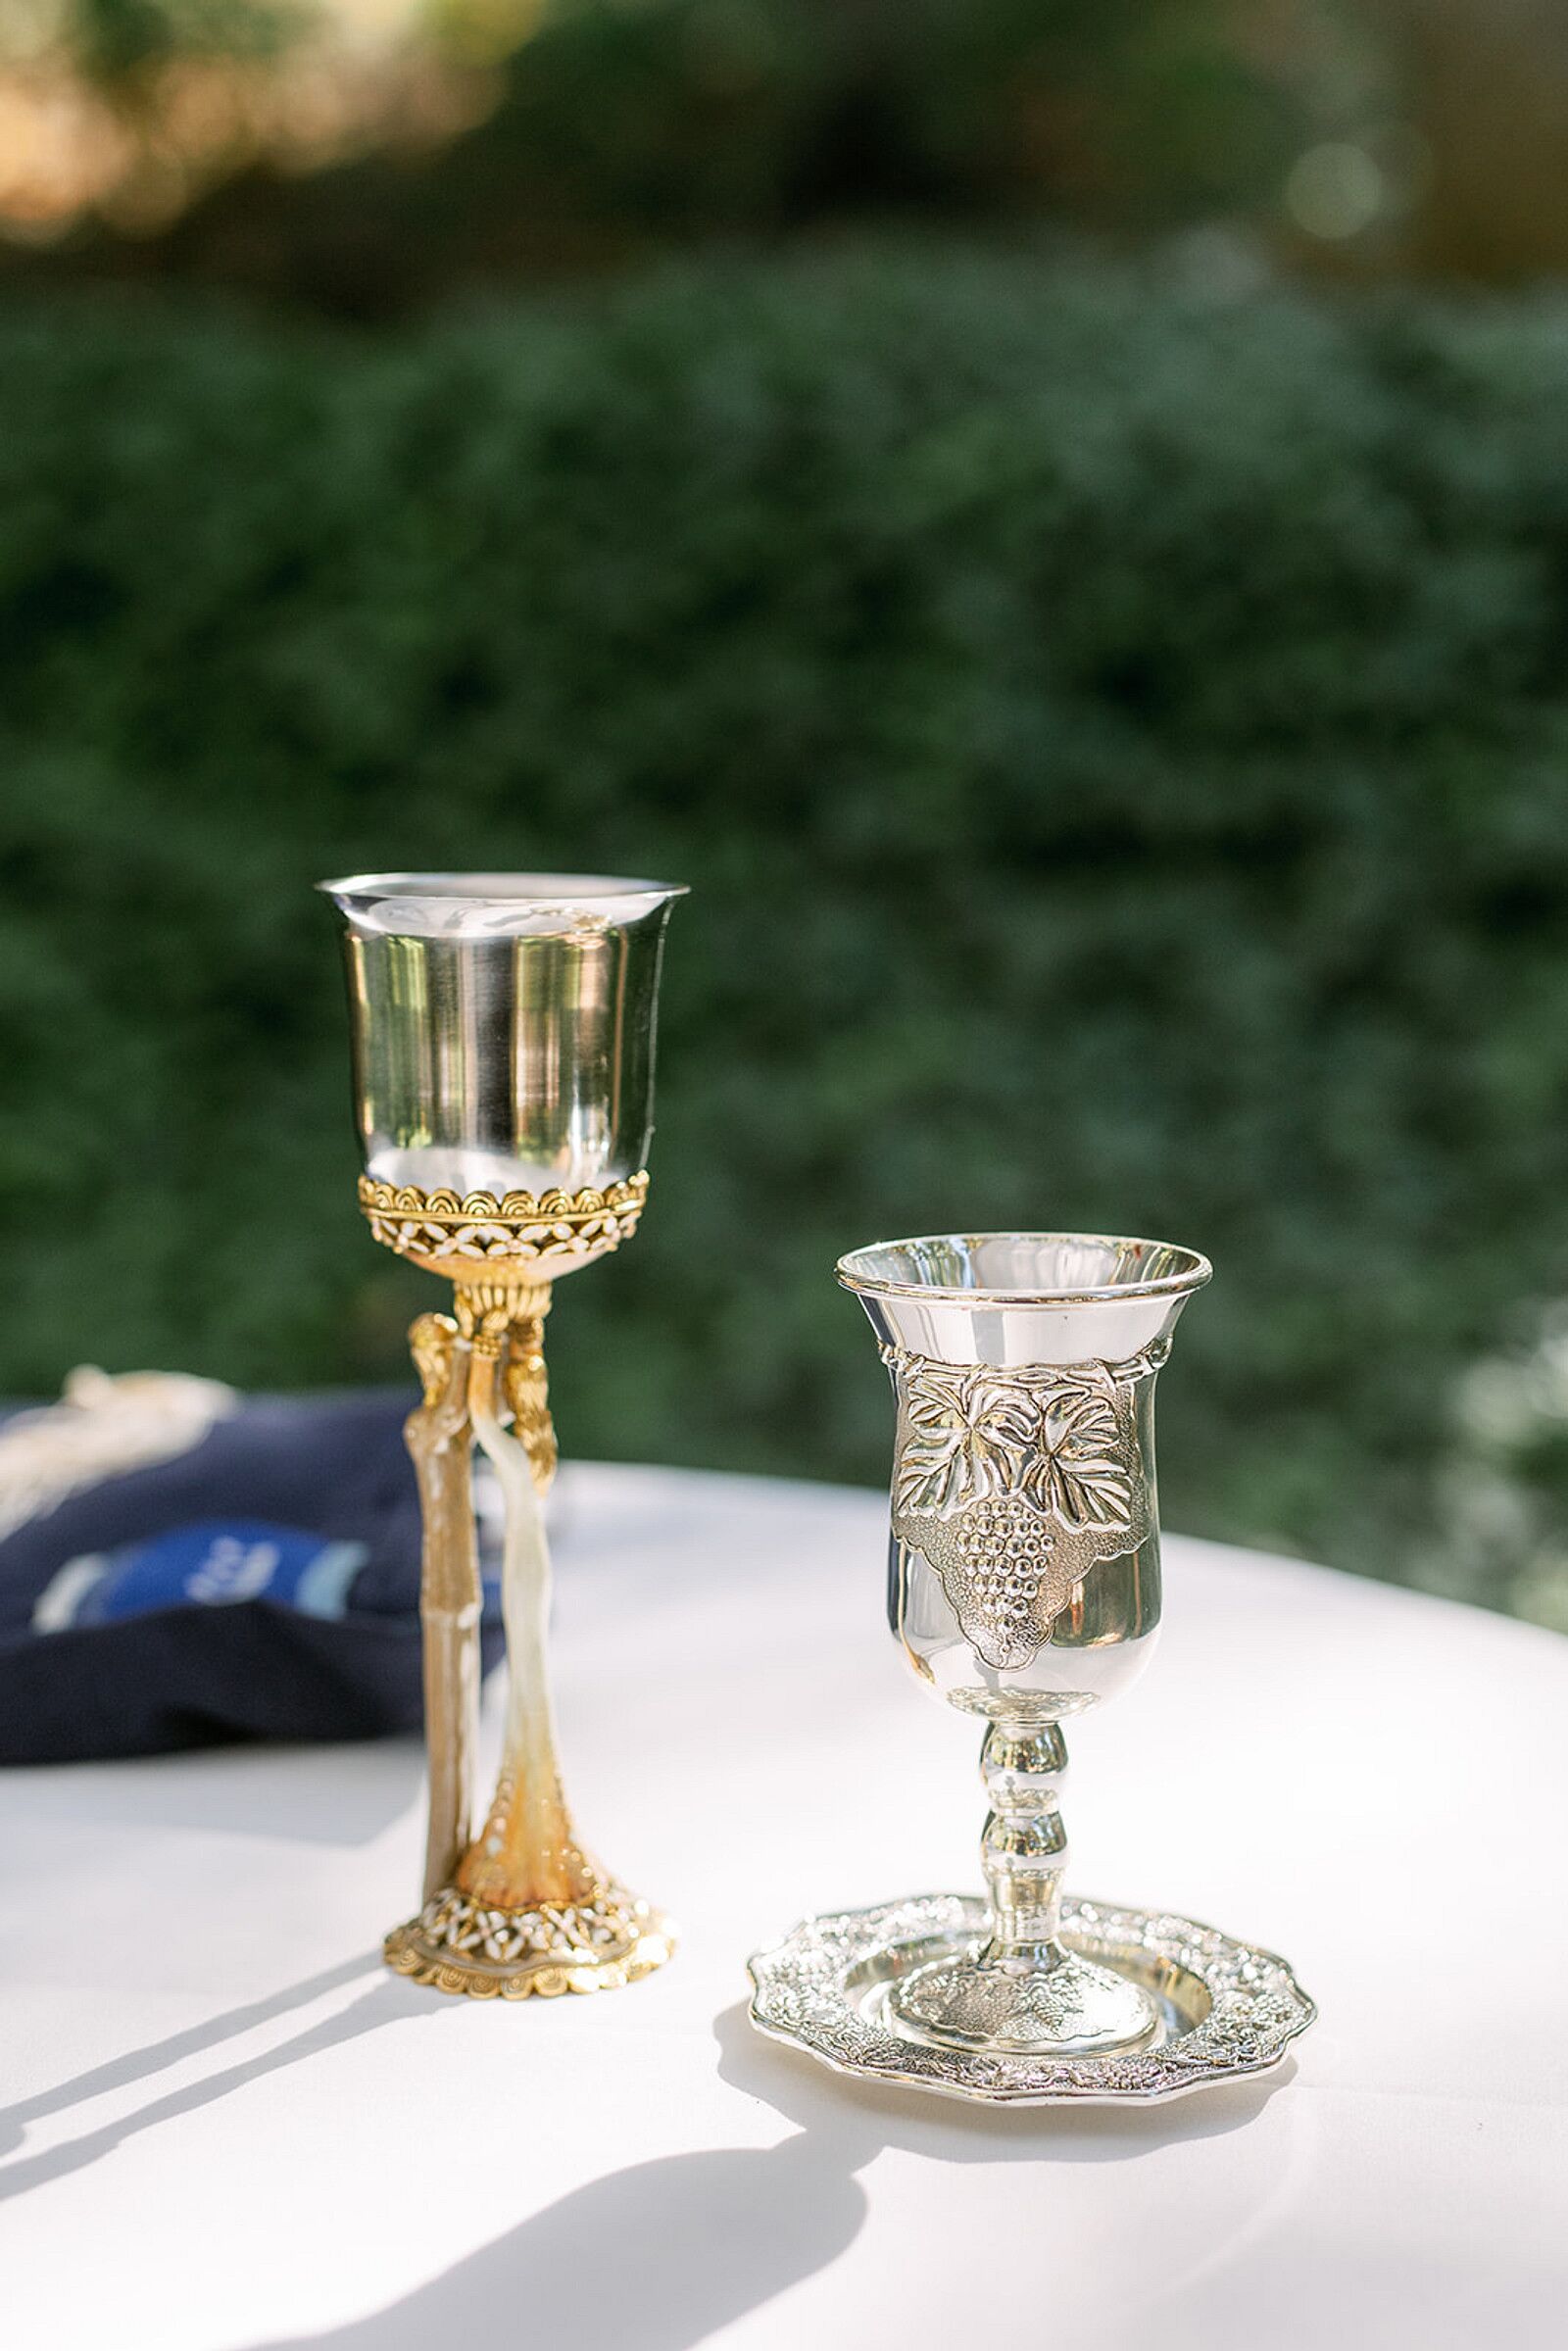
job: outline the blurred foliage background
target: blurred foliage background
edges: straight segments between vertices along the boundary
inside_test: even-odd
[[[367,865],[552,865],[663,873],[697,886],[671,927],[653,1205],[636,1247],[564,1297],[551,1333],[560,1421],[571,1451],[880,1480],[889,1405],[856,1310],[829,1278],[842,1247],[897,1231],[1033,1222],[1156,1232],[1205,1248],[1219,1265],[1160,1394],[1170,1521],[1568,1623],[1568,26],[1543,0],[12,0],[0,29],[0,1214],[8,1275],[0,1387],[48,1393],[74,1361],[175,1365],[276,1386],[404,1376],[403,1327],[430,1287],[372,1248],[356,1211],[334,924],[309,883]]]

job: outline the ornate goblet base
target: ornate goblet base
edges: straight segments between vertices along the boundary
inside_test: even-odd
[[[1281,2063],[1292,2040],[1317,2013],[1283,1959],[1180,1916],[1066,1898],[1061,1927],[1072,1953],[1096,1974],[1105,1971],[1147,1999],[1156,2022],[1143,2046],[1073,2053],[1011,2050],[989,2039],[968,2045],[939,2040],[901,2014],[901,2001],[922,1976],[959,1975],[985,1935],[988,1906],[972,1896],[928,1895],[803,1922],[774,1948],[752,1958],[753,2020],[765,2034],[798,2046],[836,2071],[971,2100],[1032,2105],[1156,2102],[1265,2072]]]
[[[386,1964],[416,1982],[453,1994],[513,1999],[617,1988],[653,1972],[673,1954],[675,1934],[668,1919],[619,1886],[607,1882],[586,1900],[517,1909],[489,1906],[454,1886],[442,1887],[427,1901],[417,1918],[391,1931],[383,1942]]]
[[[1137,1984],[1057,1944],[1051,1953],[1023,1960],[987,1954],[948,1959],[920,1969],[891,1991],[888,2008],[906,2037],[938,2047],[992,2050],[1011,2055],[1082,2055],[1147,2046],[1159,2029],[1159,2013],[1152,1997]]]

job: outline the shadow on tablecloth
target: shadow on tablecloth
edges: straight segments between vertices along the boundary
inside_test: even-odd
[[[61,2145],[0,2164],[0,2204],[85,2168],[148,2129],[215,2102],[254,2081],[422,2009],[414,1987],[383,1973],[379,1950],[364,1953],[288,1987],[103,2064],[0,2111],[0,2156],[20,2144],[26,2126],[181,2065],[373,1971],[374,1981],[358,2000],[279,2045],[157,2098],[142,2108]]]
[[[254,2351],[424,2351],[442,2341],[511,2342],[523,2313],[530,2341],[567,2341],[579,2351],[686,2351],[834,2262],[854,2243],[867,2215],[867,2196],[857,2174],[886,2147],[897,2147],[950,2161],[1035,2163],[1129,2160],[1177,2141],[1229,2131],[1251,2120],[1292,2070],[1288,2066],[1265,2082],[1219,2089],[1189,2105],[1122,2113],[941,2109],[841,2081],[759,2038],[738,2004],[715,2020],[721,2077],[794,2125],[796,2134],[765,2150],[731,2148],[676,2155],[633,2166],[578,2188],[399,2301],[336,2329],[252,2347]]]

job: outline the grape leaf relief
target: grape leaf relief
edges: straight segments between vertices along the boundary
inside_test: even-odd
[[[1151,1532],[1151,1499],[1137,1425],[1136,1388],[1158,1368],[1167,1348],[1158,1343],[1124,1362],[1023,1366],[1012,1369],[947,1364],[898,1349],[884,1349],[900,1403],[891,1519],[896,1536],[930,1561],[969,1641],[986,1663],[1002,1671],[1027,1666],[1083,1581],[1102,1560],[1135,1551]]]

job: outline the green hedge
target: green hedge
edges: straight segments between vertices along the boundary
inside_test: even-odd
[[[879,1480],[888,1456],[890,1405],[859,1313],[830,1278],[842,1247],[891,1232],[1028,1222],[1153,1232],[1204,1247],[1218,1265],[1161,1387],[1167,1519],[1551,1611],[1539,1564],[1446,1536],[1462,1381],[1568,1284],[1568,306],[1546,301],[1468,312],[1407,303],[1341,313],[1280,294],[1225,304],[1141,275],[946,251],[880,250],[683,274],[578,305],[525,305],[365,342],[209,310],[57,301],[0,313],[0,761],[6,909],[0,933],[5,1387],[42,1391],[72,1362],[169,1363],[283,1385],[401,1375],[401,1327],[430,1287],[373,1249],[355,1212],[340,983],[318,874],[399,864],[625,868],[691,880],[670,936],[655,1193],[637,1246],[561,1294],[552,1333],[559,1416],[568,1450]]]

